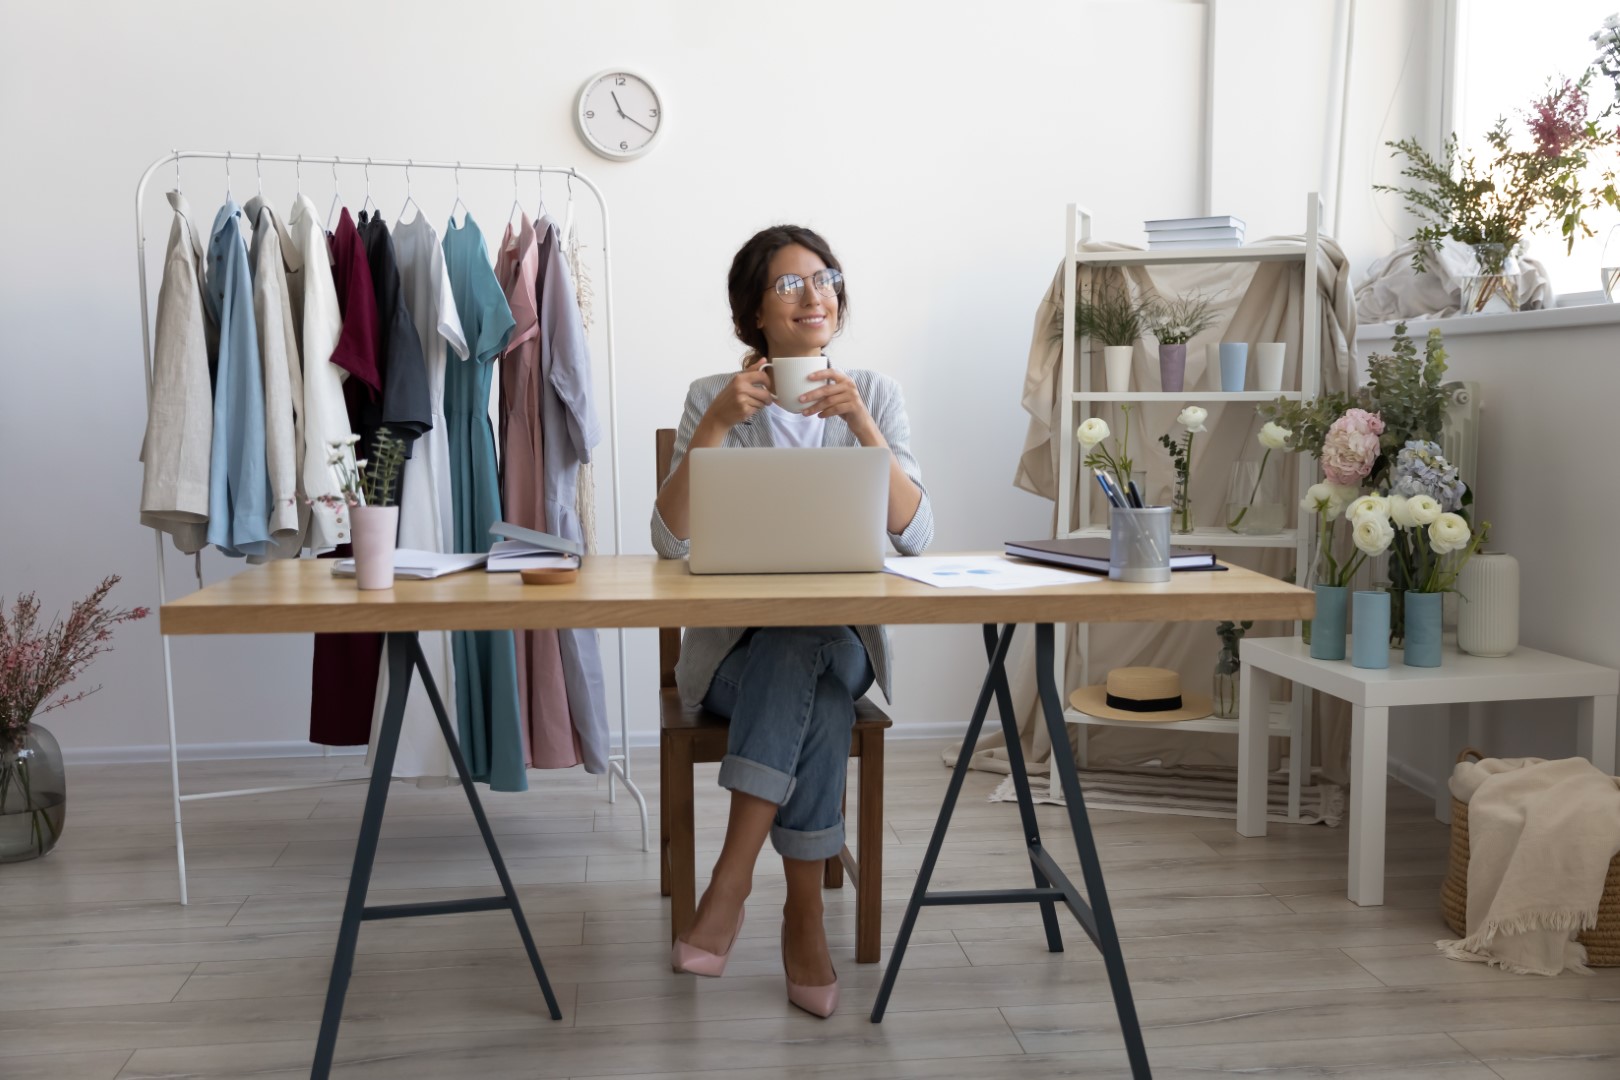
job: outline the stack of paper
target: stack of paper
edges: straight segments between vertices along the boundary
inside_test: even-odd
[[[395,549],[395,577],[407,579],[430,579],[475,568],[484,564],[487,557],[484,553],[456,554],[410,549]],[[332,573],[336,576],[355,576],[355,562],[353,558],[335,560],[332,565]]]
[[[1243,245],[1245,224],[1241,219],[1230,216],[1161,219],[1145,221],[1144,225],[1150,250],[1180,249],[1206,247],[1235,247]]]

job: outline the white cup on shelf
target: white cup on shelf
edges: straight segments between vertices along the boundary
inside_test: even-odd
[[[1285,343],[1260,343],[1255,346],[1256,356],[1256,389],[1263,391],[1281,391],[1287,348]]]

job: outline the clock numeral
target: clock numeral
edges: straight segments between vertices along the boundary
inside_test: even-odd
[[[594,110],[587,110],[585,114],[585,119],[594,119],[595,115]]]
[[[656,119],[659,115],[659,111],[657,108],[649,109],[649,116]]]
[[[618,147],[622,150],[629,150],[629,145],[627,141],[621,141]]]
[[[622,86],[626,85],[626,79],[624,75],[615,76],[615,86]]]

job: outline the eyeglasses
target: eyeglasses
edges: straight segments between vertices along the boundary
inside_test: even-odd
[[[821,295],[830,298],[843,292],[843,275],[838,269],[824,268],[815,272],[810,276],[809,281]],[[787,303],[798,303],[804,297],[805,279],[797,274],[784,274],[775,281],[773,287],[777,296]]]

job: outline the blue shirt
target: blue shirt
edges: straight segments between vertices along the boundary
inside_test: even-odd
[[[229,198],[216,215],[209,242],[205,303],[218,331],[210,463],[208,541],[228,556],[261,555],[271,551],[269,520],[272,499],[266,461],[265,402],[247,249],[239,227],[240,208]]]

